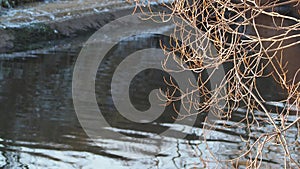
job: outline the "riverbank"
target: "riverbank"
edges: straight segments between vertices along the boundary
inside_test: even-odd
[[[77,0],[72,0],[70,1],[57,1],[49,3],[40,3],[30,4],[30,6],[21,7],[4,11],[3,10],[0,19],[0,53],[9,53],[37,49],[49,44],[54,40],[58,40],[72,37],[77,37],[82,35],[91,34],[107,23],[122,16],[129,15],[134,11],[134,4],[129,4],[122,0],[83,0],[85,1]]]

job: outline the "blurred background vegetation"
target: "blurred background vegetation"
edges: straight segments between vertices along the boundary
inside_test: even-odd
[[[0,0],[1,4],[1,7],[4,8],[11,8],[22,5],[29,3],[38,2],[45,2],[54,1],[52,0]]]

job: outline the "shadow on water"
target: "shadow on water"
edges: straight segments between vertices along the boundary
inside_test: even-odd
[[[146,126],[136,126],[117,115],[109,93],[110,87],[109,83],[113,73],[112,68],[120,62],[121,54],[125,49],[132,51],[149,46],[159,48],[159,41],[154,37],[135,39],[122,43],[114,49],[117,53],[107,59],[98,71],[95,87],[98,101],[105,101],[106,105],[101,105],[108,118],[112,118],[113,122],[109,132],[119,132],[130,137],[119,138],[112,140],[104,138],[95,141],[102,143],[102,147],[97,146],[84,132],[77,119],[72,102],[72,79],[73,67],[81,46],[74,48],[62,47],[32,52],[24,53],[15,57],[0,57],[0,168],[100,168],[139,168],[144,165],[150,168],[189,168],[202,165],[199,156],[206,157],[206,152],[201,133],[203,117],[199,115],[194,126],[172,126],[171,116],[166,113],[157,123],[150,123]],[[149,70],[141,72],[135,79],[130,90],[132,102],[138,110],[145,110],[149,108],[148,96],[151,90],[163,84],[159,79],[164,73]],[[225,130],[220,126],[215,134],[207,141],[220,156],[234,156],[234,150],[241,150],[244,145],[240,139],[240,135],[246,138],[246,130],[235,129]],[[177,133],[186,133],[187,137],[183,139],[174,138],[163,141],[155,137],[149,142],[142,144],[135,142],[134,138],[149,137],[171,127]],[[149,152],[160,147],[156,147],[158,142],[163,142],[163,146],[169,150],[155,156],[149,156]],[[268,150],[269,157],[264,160],[274,165],[278,156],[276,150]],[[243,116],[243,108],[235,115],[237,120]],[[130,158],[137,155],[141,158],[134,159]],[[170,107],[165,112],[172,112]],[[103,133],[108,132],[104,128]],[[137,40],[140,45],[135,44]]]
[[[90,141],[81,128],[73,109],[71,90],[72,68],[79,50],[73,51],[65,51],[40,53],[33,57],[2,58],[0,62],[0,153],[0,165],[10,168],[21,167],[46,166],[51,167],[52,163],[46,161],[51,160],[59,167],[65,168],[69,165],[77,169],[76,161],[81,163],[80,160],[85,159],[90,154],[110,158],[127,159],[122,157],[104,152],[101,148],[95,148],[92,142]]]

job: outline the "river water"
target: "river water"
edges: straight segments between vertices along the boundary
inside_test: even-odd
[[[208,139],[206,145],[203,140],[203,133],[201,129],[203,116],[194,117],[197,121],[192,125],[184,125],[167,122],[153,123],[150,128],[134,127],[127,121],[116,119],[116,125],[101,129],[104,136],[96,140],[89,138],[81,126],[77,118],[72,99],[72,78],[74,65],[86,37],[77,41],[59,43],[55,46],[39,50],[3,55],[0,59],[0,168],[53,168],[62,169],[81,168],[88,169],[109,168],[113,169],[126,168],[138,169],[143,168],[191,168],[195,167],[202,168],[206,167],[201,159],[210,156],[206,146],[210,146],[212,151],[216,153],[219,158],[235,157],[236,153],[244,148],[244,143],[240,139],[240,135],[245,135],[246,131],[239,128],[225,129],[220,125],[217,132]],[[113,103],[107,93],[108,84],[113,72],[109,71],[111,66],[119,62],[118,57],[114,56],[100,69],[108,71],[98,71],[95,88],[100,98],[106,102],[103,109],[103,113],[116,112],[112,107]],[[133,89],[137,89],[144,85],[146,90],[141,90],[131,100],[140,110],[149,108],[148,99],[143,92],[152,89],[158,85],[163,85],[163,81],[157,82],[157,77],[143,79],[144,76],[152,72],[144,72],[143,76],[136,77],[136,83]],[[283,157],[279,154],[280,150],[271,147],[264,150],[263,164],[265,168],[273,167],[280,168],[280,161]],[[125,49],[130,50],[136,50],[139,46],[132,44],[139,40],[138,44],[148,43],[154,47],[159,46],[159,42],[152,38],[132,39],[121,44],[117,51],[121,52]],[[157,133],[167,127],[174,131],[175,135],[168,137],[157,137]],[[117,137],[112,139],[106,136],[114,133],[123,133],[125,137]],[[294,152],[293,156],[299,161],[299,147],[293,147]],[[290,139],[294,139],[297,134],[297,129],[291,129],[290,134]],[[241,108],[236,114],[236,118],[242,117],[245,110]],[[273,108],[282,106],[277,102],[272,102]],[[148,141],[142,142],[138,141],[142,137],[147,137]],[[183,133],[188,136],[182,138],[176,136]],[[162,150],[157,154],[153,154],[153,150]],[[263,129],[267,130],[271,128],[267,124]],[[274,91],[265,95],[275,95]],[[243,168],[242,162],[239,168]],[[258,133],[263,132],[261,129]]]

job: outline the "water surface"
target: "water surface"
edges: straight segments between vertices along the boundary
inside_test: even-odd
[[[7,55],[2,55],[0,59],[0,168],[86,168],[137,168],[182,168],[205,167],[200,159],[210,157],[203,140],[202,126],[203,116],[198,116],[194,125],[189,126],[174,124],[170,121],[168,116],[164,117],[157,123],[152,123],[150,128],[136,127],[124,119],[113,116],[110,117],[115,120],[111,127],[102,129],[103,137],[96,141],[102,145],[97,144],[87,136],[78,121],[72,102],[72,78],[73,68],[83,41],[70,45],[64,44],[51,48]],[[113,73],[111,70],[114,65],[120,62],[118,54],[125,50],[136,50],[145,44],[155,47],[160,46],[156,38],[148,37],[144,39],[131,39],[120,44],[115,51],[114,55],[104,62],[102,67],[98,71],[95,88],[97,92],[98,100],[105,100],[104,113],[110,113],[115,112],[111,98],[106,91],[110,88],[107,84]],[[223,129],[221,123],[216,132],[211,135],[207,143],[220,159],[236,156],[236,152],[243,149],[245,145],[241,140],[241,136],[247,136],[247,130],[239,128]],[[161,77],[159,72],[144,72],[135,78],[132,100],[137,109],[144,110],[149,109],[149,103],[146,96],[151,90],[159,85],[163,85],[163,81],[156,81]],[[274,166],[278,168],[281,164],[279,162],[283,157],[279,154],[279,150],[271,146],[265,150],[264,166]],[[174,130],[175,136],[160,138],[156,134],[165,129]],[[115,132],[123,133],[124,137],[109,139],[109,135]],[[234,115],[236,120],[240,119],[246,111],[242,108]],[[299,159],[299,148],[294,147],[294,159]],[[295,139],[297,131],[293,128],[290,132],[290,139]],[[150,141],[142,143],[137,140],[146,136]],[[177,139],[176,134],[185,133],[187,137]],[[152,155],[153,150],[162,149],[160,154]],[[259,133],[271,129],[267,124]],[[272,105],[281,106],[275,100]],[[151,74],[150,78],[143,77]],[[272,92],[265,95],[272,96]],[[172,113],[171,108],[166,111]],[[137,40],[140,46],[135,45]],[[144,90],[138,90],[143,86]]]

